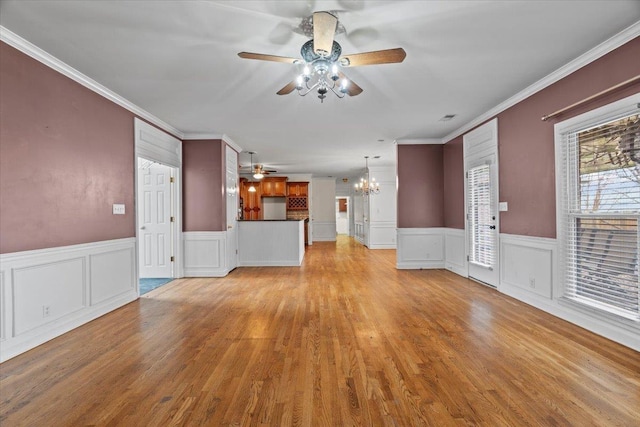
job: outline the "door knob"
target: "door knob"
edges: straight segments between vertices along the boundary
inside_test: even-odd
[[[490,226],[489,228],[493,230],[496,229],[496,226],[494,225]]]
[[[141,230],[145,230],[145,226],[141,226],[140,229]]]
[[[228,229],[232,229],[232,225],[230,225],[229,224]]]

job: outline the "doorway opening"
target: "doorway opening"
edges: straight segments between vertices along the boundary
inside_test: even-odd
[[[336,233],[339,235],[350,235],[349,219],[350,215],[350,205],[348,197],[336,197]]]
[[[182,169],[182,142],[169,134],[137,118],[134,118],[135,168],[136,249],[137,259],[136,267],[138,279],[165,279],[169,281],[183,276],[182,245],[182,195],[181,191]],[[151,288],[164,281],[154,280],[150,284]],[[138,281],[138,295],[142,292]],[[143,287],[142,291],[146,291],[149,287]]]

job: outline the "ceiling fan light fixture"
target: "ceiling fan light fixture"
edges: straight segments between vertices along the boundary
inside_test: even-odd
[[[256,171],[256,173],[254,173],[253,178],[257,179],[261,179],[264,178],[264,174],[259,171]]]
[[[348,86],[349,82],[345,77],[344,79],[342,79],[340,87],[340,92],[344,94],[346,94],[348,90]]]
[[[280,56],[247,52],[237,53],[241,58],[293,64],[301,67],[299,76],[277,92],[278,95],[287,95],[296,90],[299,96],[305,96],[311,92],[316,92],[322,103],[328,92],[332,92],[339,98],[343,98],[347,95],[352,97],[361,94],[364,90],[351,80],[347,91],[346,84],[338,83],[345,77],[339,68],[369,65],[399,63],[405,59],[407,53],[401,48],[379,50],[342,56],[342,46],[334,39],[336,35],[344,32],[344,28],[337,18],[337,11],[315,11],[312,16],[305,18],[297,32],[301,32],[311,38],[303,44],[300,50],[301,59]]]

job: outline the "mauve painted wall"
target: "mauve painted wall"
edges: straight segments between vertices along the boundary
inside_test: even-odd
[[[416,228],[439,227],[444,226],[443,211],[443,145],[399,145],[397,155],[398,185],[398,228]]]
[[[640,37],[635,39],[499,114],[498,125],[500,184],[500,201],[508,201],[509,211],[501,213],[501,233],[556,238],[554,123],[577,115],[638,92],[640,84],[635,84],[572,110],[555,119],[544,122],[539,118],[545,115],[599,92],[637,75],[640,68]],[[432,180],[420,175],[417,168],[426,166],[424,150],[429,146],[401,146],[398,152],[398,173],[400,186],[398,192],[398,227],[433,227],[442,226],[436,219],[438,214],[427,209],[436,207],[438,197],[429,184]],[[443,174],[443,223],[445,227],[464,229],[464,174],[462,141],[464,137],[460,136],[446,143],[442,154]],[[429,187],[429,195],[419,192],[419,186]]]
[[[543,122],[541,117],[599,92],[635,76],[640,72],[640,38],[637,38],[499,114],[498,120],[500,200],[508,202],[509,211],[501,213],[500,222],[501,233],[556,238],[554,124],[640,91],[640,83],[619,91],[564,114],[556,119]]]
[[[463,149],[463,137],[461,136],[444,145],[443,152],[443,161],[444,199],[443,203],[444,227],[462,229],[465,227],[464,211],[464,172]]]
[[[0,42],[0,252],[6,253],[131,237],[135,237],[133,114],[4,43]],[[127,215],[112,215],[113,203],[125,203]]]
[[[224,154],[225,144],[220,140],[185,140],[183,146],[183,231],[225,231],[225,227],[224,190],[223,186],[224,160]]]

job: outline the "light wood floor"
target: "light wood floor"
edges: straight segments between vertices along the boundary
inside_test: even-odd
[[[640,354],[592,334],[478,284],[445,271],[396,271],[394,251],[370,251],[343,237],[336,243],[316,243],[308,249],[302,268],[241,268],[222,279],[186,279],[175,281],[118,310],[0,365],[1,426],[56,426],[105,425],[136,426],[198,425],[405,426],[413,425],[558,426],[638,426],[640,422]]]

